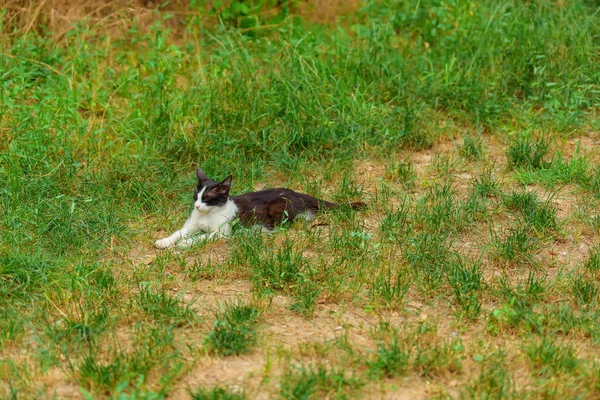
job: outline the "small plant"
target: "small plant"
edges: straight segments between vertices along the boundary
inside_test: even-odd
[[[213,329],[208,334],[205,339],[205,343],[209,349],[219,355],[237,355],[249,352],[253,348],[256,343],[256,322],[259,312],[256,307],[239,303],[225,304],[216,314],[216,319],[213,325]]]
[[[450,343],[418,344],[416,345],[415,356],[412,363],[412,367],[421,375],[431,377],[446,372],[456,372],[462,370],[462,365],[459,359],[459,355],[464,349],[459,340]]]
[[[544,336],[540,344],[532,344],[524,349],[525,353],[529,358],[532,363],[534,368],[546,376],[553,376],[560,372],[572,373],[579,365],[581,361],[576,357],[574,347],[567,345],[560,345]]]
[[[537,206],[537,195],[533,192],[523,191],[521,192],[513,192],[503,197],[503,203],[508,210],[520,212],[532,210]]]
[[[518,328],[523,328],[527,331],[532,332],[540,331],[542,328],[543,316],[533,312],[529,304],[516,297],[514,297],[500,307],[491,311],[486,322],[486,328],[491,335],[496,335],[502,332],[509,331],[513,332]]]
[[[571,283],[571,291],[573,295],[576,299],[578,303],[587,305],[588,304],[594,303],[596,298],[598,294],[598,288],[593,280],[586,279],[583,275],[577,274],[572,278]]]
[[[334,368],[328,368],[322,365],[316,367],[312,366],[308,367],[301,366],[288,370],[282,379],[281,388],[279,395],[282,399],[296,400],[301,399],[324,398],[348,398],[349,394],[354,392],[363,385],[355,379],[346,375],[343,370],[339,370]]]
[[[413,188],[417,178],[416,172],[414,170],[414,166],[412,160],[406,159],[408,160],[401,161],[397,163],[393,162],[388,166],[388,175],[391,180],[400,182],[405,189],[409,190]]]
[[[298,285],[295,289],[294,299],[294,303],[290,307],[290,309],[299,313],[306,317],[310,317],[313,315],[315,307],[315,301],[320,293],[321,292],[317,285],[310,281],[304,281]]]
[[[450,182],[444,182],[431,188],[418,202],[416,206],[417,212],[415,218],[416,222],[422,224],[424,228],[432,233],[432,235],[442,232],[447,232],[459,230],[463,223],[461,213],[461,209],[456,198],[456,192]]]
[[[584,264],[584,268],[588,271],[594,273],[600,272],[600,247],[595,247],[591,249],[590,249],[588,258]]]
[[[125,377],[127,368],[125,364],[125,361],[118,357],[112,362],[108,363],[100,363],[96,357],[89,355],[84,358],[78,370],[80,382],[84,383],[86,386],[91,387],[97,390],[107,391],[113,388]]]
[[[537,250],[538,244],[537,240],[532,236],[530,230],[525,226],[518,226],[509,229],[506,236],[502,239],[498,238],[496,234],[492,231],[492,245],[494,246],[496,256],[501,259],[510,264],[525,264],[530,265],[534,264],[533,252]]]
[[[467,318],[473,318],[478,316],[480,312],[480,304],[478,295],[482,285],[482,276],[479,264],[474,262],[469,265],[464,261],[462,257],[456,257],[447,276],[448,281],[453,289],[457,301],[462,310]]]
[[[196,320],[196,315],[190,305],[182,306],[182,301],[169,295],[163,291],[155,292],[150,286],[142,286],[136,298],[137,305],[159,322],[171,322],[181,326],[185,324],[191,323]]]
[[[551,161],[544,164],[542,168],[538,169],[525,169],[518,172],[516,178],[525,185],[537,183],[549,188],[553,188],[558,185],[571,183],[584,185],[587,180],[586,176],[588,168],[588,160],[584,157],[580,157],[577,149],[572,159],[568,160],[564,160],[562,155],[559,151],[554,155]]]
[[[522,192],[513,192],[503,198],[503,202],[508,209],[518,212],[527,224],[539,231],[549,231],[556,230],[558,226],[555,207],[551,203],[551,197],[542,203],[538,201],[536,193],[524,191]]]
[[[405,241],[408,234],[412,229],[409,211],[408,200],[405,198],[398,209],[390,211],[385,213],[380,224],[380,230],[381,234],[385,239],[393,241]]]
[[[382,377],[390,377],[404,375],[408,370],[410,363],[410,348],[405,347],[404,342],[400,340],[397,331],[394,331],[392,335],[391,342],[387,345],[380,340],[377,352],[373,359],[367,363],[370,375],[375,377],[378,379]]]
[[[431,289],[437,289],[442,284],[445,268],[451,255],[451,252],[445,236],[440,234],[420,234],[410,240],[409,245],[405,251],[405,256],[407,260],[413,268],[418,281],[425,287]]]
[[[222,387],[215,387],[211,389],[198,389],[195,391],[189,393],[192,399],[193,400],[243,400],[247,397],[243,393],[239,393],[230,391]]]
[[[504,362],[505,354],[499,353],[486,357],[478,355],[476,359],[481,365],[479,376],[471,381],[461,395],[461,398],[476,400],[477,399],[517,399],[516,390],[514,380]]]
[[[398,304],[402,301],[410,286],[410,282],[406,278],[404,274],[400,273],[395,274],[394,278],[392,274],[391,268],[387,268],[387,273],[385,272],[376,277],[372,284],[371,291],[371,296],[375,299],[380,298],[384,300],[387,305]]]
[[[508,164],[511,169],[525,169],[538,170],[543,168],[545,164],[543,160],[548,153],[549,147],[547,143],[544,139],[534,140],[528,137],[520,137],[513,142],[508,146],[507,153]]]
[[[535,302],[541,300],[546,292],[547,286],[545,278],[537,275],[532,268],[525,279],[521,281],[516,285],[511,284],[511,283],[505,274],[500,280],[500,287],[499,294],[507,301],[511,302],[517,309],[530,309]]]
[[[589,190],[596,198],[600,198],[600,167],[595,167],[590,173],[583,181],[583,186]]]
[[[256,288],[269,292],[288,290],[302,278],[302,272],[305,266],[306,262],[302,254],[294,249],[292,242],[287,242],[284,246],[275,252],[267,251],[261,252],[256,259],[252,260],[253,273],[252,280]]]
[[[493,166],[486,167],[473,181],[472,185],[474,192],[478,195],[484,197],[488,197],[497,195],[500,192],[498,180],[494,177],[494,170]]]
[[[479,134],[475,135],[471,134],[467,134],[463,136],[463,142],[460,148],[460,154],[465,158],[472,161],[478,161],[482,159],[484,154],[483,142],[481,137]]]

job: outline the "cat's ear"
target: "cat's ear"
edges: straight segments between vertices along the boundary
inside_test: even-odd
[[[230,175],[226,178],[216,186],[216,189],[217,193],[222,194],[228,194],[231,186],[232,176],[233,175]]]
[[[196,170],[196,174],[200,184],[204,185],[204,183],[210,181],[210,179],[203,170],[199,167],[197,167]]]

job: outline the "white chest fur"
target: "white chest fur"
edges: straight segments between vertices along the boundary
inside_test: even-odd
[[[230,225],[235,218],[238,210],[236,204],[230,199],[224,206],[204,211],[199,211],[195,208],[190,217],[186,223],[190,229],[196,232],[201,231],[210,233],[221,230],[226,225]]]
[[[216,236],[227,236],[231,230],[231,224],[237,215],[238,209],[234,202],[229,199],[222,207],[215,207],[199,211],[196,207],[182,228],[168,237],[155,242],[155,246],[160,249],[168,248],[177,245],[182,248],[189,247],[199,240],[207,239]],[[197,236],[195,235],[200,232],[205,232],[205,234]]]

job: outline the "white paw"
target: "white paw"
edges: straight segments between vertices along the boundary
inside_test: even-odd
[[[172,242],[167,238],[159,240],[158,239],[155,243],[155,247],[158,249],[165,249],[173,246]]]

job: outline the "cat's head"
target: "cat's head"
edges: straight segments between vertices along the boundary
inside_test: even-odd
[[[196,169],[196,173],[198,180],[198,184],[194,192],[195,209],[201,212],[206,212],[218,207],[224,206],[227,202],[229,198],[229,193],[231,185],[232,176],[231,175],[221,182],[216,182],[209,178],[201,168],[197,167]]]

